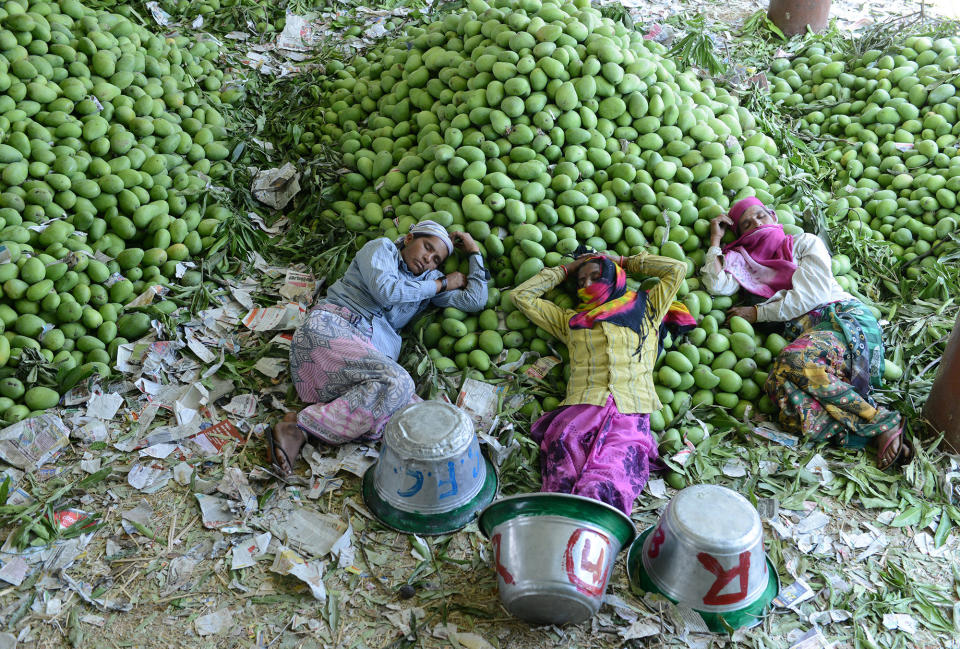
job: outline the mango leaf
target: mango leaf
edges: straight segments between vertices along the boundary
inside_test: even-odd
[[[921,518],[917,526],[921,529],[925,528],[932,524],[939,517],[941,517],[942,509],[939,507],[927,505],[923,505]]]
[[[26,384],[30,384],[46,386],[56,386],[57,367],[50,362],[37,350],[28,347],[23,349],[16,368],[15,376]]]
[[[77,483],[77,486],[83,488],[88,488],[106,479],[112,472],[112,467],[104,467],[104,468],[84,478]]]
[[[712,465],[706,465],[700,475],[700,480],[704,482],[708,482],[721,473],[719,469]]]
[[[926,603],[919,603],[914,605],[914,610],[920,615],[925,626],[931,629],[942,632],[949,632],[953,630],[954,626],[937,608],[930,604]]]
[[[911,506],[891,521],[890,527],[903,527],[917,524],[920,520],[922,509],[916,506]]]
[[[425,356],[420,362],[417,367],[416,372],[418,376],[423,376],[426,371],[428,366],[430,362],[430,356]]]
[[[861,502],[864,508],[869,509],[874,509],[878,508],[883,509],[891,509],[897,507],[898,503],[885,498],[860,497]]]
[[[784,498],[781,503],[781,508],[793,511],[802,511],[804,507],[803,503],[810,498],[812,494],[819,487],[815,486],[803,492],[794,493]]]
[[[842,500],[844,503],[849,504],[855,493],[857,484],[852,481],[848,481],[845,486],[843,495]]]
[[[952,523],[949,516],[945,513],[942,513],[938,526],[934,536],[935,546],[937,549],[943,546],[952,527]]]
[[[950,516],[954,523],[960,525],[960,509],[953,505],[948,505],[945,509],[946,513]]]
[[[68,391],[97,371],[95,366],[89,367],[85,365],[68,369],[61,367],[57,374],[56,381],[61,393]]]
[[[327,600],[323,616],[330,627],[332,631],[336,632],[339,627],[340,616],[339,605],[339,598],[333,593]]]

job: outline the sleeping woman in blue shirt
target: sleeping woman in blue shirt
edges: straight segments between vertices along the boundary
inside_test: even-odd
[[[335,282],[293,336],[290,357],[291,377],[301,400],[311,405],[277,423],[268,441],[275,469],[284,474],[289,473],[308,435],[333,445],[359,440],[376,439],[393,412],[418,399],[411,376],[396,362],[402,345],[398,331],[429,306],[453,307],[470,312],[482,310],[487,300],[487,275],[478,246],[467,232],[448,233],[441,225],[427,219],[414,226],[406,236],[394,241],[382,238],[368,242],[358,252],[342,278]],[[456,272],[444,275],[439,269],[455,247],[469,256],[469,275]]]

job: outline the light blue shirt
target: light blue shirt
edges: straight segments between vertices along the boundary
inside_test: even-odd
[[[369,242],[360,249],[343,276],[328,289],[325,301],[348,309],[372,324],[373,332],[371,343],[382,353],[395,360],[398,358],[402,342],[398,331],[429,306],[454,307],[469,312],[480,311],[488,300],[487,276],[481,255],[475,254],[470,256],[468,281],[465,288],[437,293],[436,281],[445,277],[441,270],[430,270],[415,276],[402,259],[399,247],[388,238],[380,238]]]

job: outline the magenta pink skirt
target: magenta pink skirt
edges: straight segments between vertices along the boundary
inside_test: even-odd
[[[650,430],[648,414],[624,414],[620,413],[611,394],[604,406],[582,404],[561,407],[540,417],[531,428],[531,438],[540,442],[541,454],[542,491],[568,493],[585,496],[610,504],[629,515],[632,511],[634,501],[647,482],[651,468],[659,468],[657,446]]]

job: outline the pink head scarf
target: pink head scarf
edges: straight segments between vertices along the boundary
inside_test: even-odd
[[[771,298],[777,291],[792,288],[792,277],[797,267],[793,257],[793,237],[784,233],[782,224],[776,223],[758,227],[723,248],[724,258],[724,270],[732,275],[743,288],[763,298]],[[728,213],[735,225],[739,226],[739,220],[747,208],[756,205],[766,207],[757,197],[748,197],[737,202],[731,207]]]
[[[758,206],[765,207],[764,203],[759,198],[752,196],[740,200],[733,204],[729,210],[728,215],[733,221],[735,226],[739,229],[739,221],[744,212],[751,206]]]

